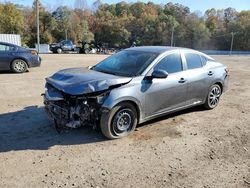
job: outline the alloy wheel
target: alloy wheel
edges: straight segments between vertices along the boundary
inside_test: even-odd
[[[21,60],[18,60],[14,62],[14,66],[13,67],[16,72],[24,72],[26,68],[26,63],[25,62]]]
[[[209,100],[208,98],[209,102],[209,106],[212,108],[216,107],[218,105],[219,99],[221,95],[221,90],[219,86],[215,85],[215,86],[211,88],[211,90],[209,94]]]

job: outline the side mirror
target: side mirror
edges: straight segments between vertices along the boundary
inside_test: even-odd
[[[157,70],[154,70],[151,76],[153,78],[167,78],[168,76],[168,72],[164,70],[160,69],[155,69]]]

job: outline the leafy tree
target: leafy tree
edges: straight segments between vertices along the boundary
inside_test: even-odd
[[[81,22],[81,38],[80,36],[81,41],[84,41],[89,43],[90,42],[94,40],[94,35],[89,29],[88,22],[84,20]]]
[[[145,4],[141,2],[136,2],[138,3],[135,3],[130,6],[130,10],[132,14],[135,18],[140,18],[145,11]]]
[[[230,8],[226,8],[224,11],[224,17],[225,27],[228,28],[230,23],[234,21],[237,15],[237,11],[233,8],[229,7]]]
[[[55,19],[57,24],[57,28],[51,32],[53,32],[53,34],[57,40],[67,39],[68,38],[68,34],[70,26],[70,19],[71,11],[67,8],[69,7],[63,6],[59,6],[52,14],[53,18]]]
[[[5,3],[7,4],[0,4],[0,30],[2,33],[11,34],[22,34],[24,27],[23,28],[24,21],[20,10],[18,10],[16,6],[14,4],[10,3]]]
[[[236,31],[235,40],[236,38],[234,48],[236,50],[250,50],[250,20],[250,11],[241,11],[237,16],[234,23],[231,27],[231,28],[232,31]]]
[[[242,50],[250,50],[250,43],[249,39],[250,31],[250,15],[249,11],[244,11],[238,12],[234,9],[230,7],[225,9],[208,9],[203,16],[201,13],[197,14],[197,12],[192,13],[188,7],[177,3],[168,3],[164,5],[156,4],[152,2],[144,3],[143,2],[129,3],[125,1],[114,4],[103,4],[101,0],[95,0],[89,10],[87,4],[87,0],[75,0],[75,10],[64,6],[60,6],[52,12],[45,8],[39,1],[41,43],[47,43],[56,42],[68,38],[75,42],[82,41],[88,42],[92,40],[103,43],[108,43],[109,46],[121,48],[129,47],[134,41],[139,45],[171,45],[171,35],[174,35],[173,45],[201,49],[210,49],[229,50],[230,46],[232,32],[236,33],[233,49]],[[32,7],[26,7],[9,3],[0,3],[0,33],[13,33],[22,35],[22,42],[31,47],[36,43],[36,19],[35,0]]]

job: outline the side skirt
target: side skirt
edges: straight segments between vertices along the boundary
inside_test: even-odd
[[[156,118],[159,117],[169,114],[179,111],[192,107],[197,106],[204,104],[204,101],[199,101],[201,102],[198,102],[188,105],[181,107],[166,111],[156,114],[155,114],[151,116],[145,117],[144,119],[140,119],[139,123],[137,124],[140,124]]]

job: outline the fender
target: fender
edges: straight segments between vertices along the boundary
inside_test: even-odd
[[[131,102],[135,104],[139,111],[139,124],[144,117],[144,114],[142,112],[142,106],[140,102],[140,101],[133,97],[129,96],[125,96],[114,100],[111,99],[112,97],[109,98],[109,97],[105,100],[102,106],[102,107],[106,108],[110,110],[115,106],[120,103],[123,102],[128,101],[126,102]]]

